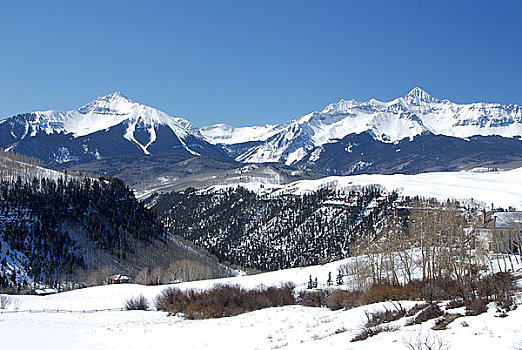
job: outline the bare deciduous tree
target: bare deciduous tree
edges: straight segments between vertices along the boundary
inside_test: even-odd
[[[6,309],[10,304],[12,300],[10,296],[6,295],[0,295],[0,309]]]

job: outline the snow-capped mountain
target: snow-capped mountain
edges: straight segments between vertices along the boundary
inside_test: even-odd
[[[174,170],[193,172],[199,170],[209,157],[215,162],[235,163],[221,147],[207,143],[197,128],[184,118],[172,117],[157,109],[134,102],[118,92],[97,98],[79,109],[70,111],[48,111],[20,114],[0,122],[0,146],[8,150],[41,159],[48,166],[121,177],[130,183],[147,181],[148,177]],[[180,167],[180,163],[194,158],[202,158],[192,169],[185,164]]]
[[[509,138],[522,135],[522,108],[517,105],[502,105],[495,103],[456,104],[448,100],[440,100],[431,96],[417,86],[406,95],[385,103],[374,99],[368,101],[344,100],[329,105],[319,112],[313,112],[294,120],[277,125],[269,125],[262,127],[236,128],[220,125],[200,129],[202,134],[210,143],[237,144],[233,148],[236,160],[243,162],[283,162],[287,164],[297,163],[319,147],[330,143],[334,143],[350,134],[369,133],[374,140],[385,143],[396,143],[404,139],[412,140],[416,136],[426,133],[463,138],[479,135],[484,136],[496,135]]]
[[[200,132],[209,142],[217,144],[234,144],[255,141],[264,141],[284,129],[285,123],[281,124],[273,125],[268,124],[263,126],[234,127],[226,124],[217,124],[210,126],[205,126],[199,129]]]
[[[198,129],[185,119],[172,117],[154,108],[131,101],[120,93],[116,92],[105,96],[99,97],[77,110],[60,112],[61,111],[42,111],[18,115],[10,119],[3,121],[1,126],[4,131],[8,130],[13,141],[19,141],[29,137],[40,135],[60,134],[71,135],[76,138],[107,130],[123,123],[124,132],[121,136],[135,145],[146,155],[150,155],[150,146],[157,140],[159,127],[164,126],[168,127],[185,150],[194,155],[198,155],[197,150],[192,149],[185,141],[189,135],[197,139],[202,139]]]
[[[388,102],[344,100],[328,105],[321,111],[309,113],[297,119],[274,125],[236,127],[220,124],[199,129],[183,118],[172,117],[159,110],[130,100],[120,93],[115,93],[95,99],[79,109],[70,111],[48,111],[20,114],[0,122],[0,148],[38,158],[49,167],[121,177],[135,188],[166,188],[174,183],[191,177],[190,186],[212,185],[219,173],[228,181],[233,173],[244,165],[239,163],[269,163],[287,175],[297,171],[303,178],[314,178],[326,175],[345,175],[365,173],[401,173],[410,174],[431,171],[453,171],[484,167],[514,168],[522,166],[522,141],[517,136],[522,136],[522,110],[521,106],[486,103],[458,104],[434,98],[419,88],[415,88],[406,95]]]

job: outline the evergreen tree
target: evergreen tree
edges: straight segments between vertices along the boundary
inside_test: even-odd
[[[314,283],[312,279],[312,277],[310,274],[309,278],[308,287],[306,288],[311,289],[315,288],[314,287]]]
[[[339,270],[336,278],[336,282],[338,286],[343,285],[343,276],[340,269]]]

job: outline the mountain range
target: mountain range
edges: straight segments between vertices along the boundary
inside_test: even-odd
[[[257,167],[267,168],[299,178],[366,173],[416,173],[428,171],[462,170],[482,166],[516,167],[522,165],[522,108],[517,105],[503,105],[496,103],[459,104],[433,97],[418,87],[403,96],[387,102],[371,99],[367,101],[343,100],[293,120],[273,125],[238,127],[220,124],[198,128],[184,118],[172,117],[157,109],[132,101],[118,92],[98,98],[75,111],[49,111],[25,113],[0,121],[0,148],[38,158],[51,167],[93,172],[121,177],[138,187],[140,183],[163,185],[203,174],[221,174],[224,179],[246,164],[257,163]]]
[[[317,147],[337,142],[350,134],[368,133],[372,139],[384,143],[397,143],[404,139],[412,140],[422,134],[442,135],[464,139],[478,135],[485,136],[496,135],[509,138],[522,136],[522,108],[517,105],[503,105],[492,103],[457,104],[447,100],[436,99],[417,86],[406,95],[387,102],[383,102],[372,99],[368,101],[344,100],[329,105],[319,112],[313,112],[283,124],[237,128],[222,124],[201,128],[200,131],[209,142],[228,145],[251,144],[237,156],[236,160],[244,162],[283,162],[287,164],[295,164],[314,151],[318,152]]]

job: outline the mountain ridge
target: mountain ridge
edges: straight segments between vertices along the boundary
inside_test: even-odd
[[[375,140],[387,143],[395,143],[406,138],[410,139],[425,132],[429,132],[438,135],[466,138],[474,136],[492,136],[513,137],[522,136],[522,108],[517,105],[501,105],[497,103],[485,103],[457,104],[446,99],[442,100],[435,98],[419,87],[415,87],[406,95],[387,102],[371,99],[367,101],[348,100],[342,99],[338,102],[329,104],[321,111],[312,112],[293,120],[281,124],[240,128],[235,128],[224,125],[206,127],[199,129],[209,143],[233,144],[262,141],[235,159],[244,162],[283,162],[289,165],[297,162],[303,158],[315,147],[334,142],[350,134],[359,134],[363,132],[369,132]],[[256,133],[249,132],[263,127],[268,133],[255,138]],[[301,137],[301,142],[295,142],[296,135]],[[243,141],[239,134],[248,135]]]
[[[39,111],[17,115],[4,121],[2,127],[10,128],[10,134],[15,141],[22,140],[27,137],[34,137],[41,133],[50,134],[60,134],[71,135],[75,138],[89,135],[125,123],[126,127],[123,137],[140,148],[146,156],[150,154],[148,148],[156,139],[156,130],[158,126],[166,126],[171,129],[187,151],[194,154],[198,153],[184,144],[183,139],[191,136],[202,139],[198,129],[187,120],[179,117],[172,117],[157,109],[132,101],[119,92],[115,92],[104,96],[99,97],[76,110],[64,111]],[[136,135],[136,128],[148,134],[147,142],[140,142]]]
[[[363,101],[341,99],[326,106],[322,109],[282,123],[247,127],[234,127],[222,124],[198,128],[184,118],[172,117],[158,109],[134,102],[120,92],[99,97],[75,110],[62,112],[48,111],[20,114],[0,122],[0,146],[6,150],[41,159],[45,165],[56,168],[119,177],[141,192],[146,193],[161,188],[176,187],[190,177],[197,186],[211,186],[216,181],[228,183],[245,164],[256,163],[261,167],[259,173],[265,179],[276,168],[277,179],[315,178],[327,175],[346,175],[368,173],[405,173],[412,174],[429,171],[459,171],[481,166],[507,168],[522,164],[522,142],[519,138],[522,134],[522,108],[517,105],[503,105],[496,103],[457,104],[445,99],[437,99],[418,87],[401,97],[385,102],[374,99]]]

